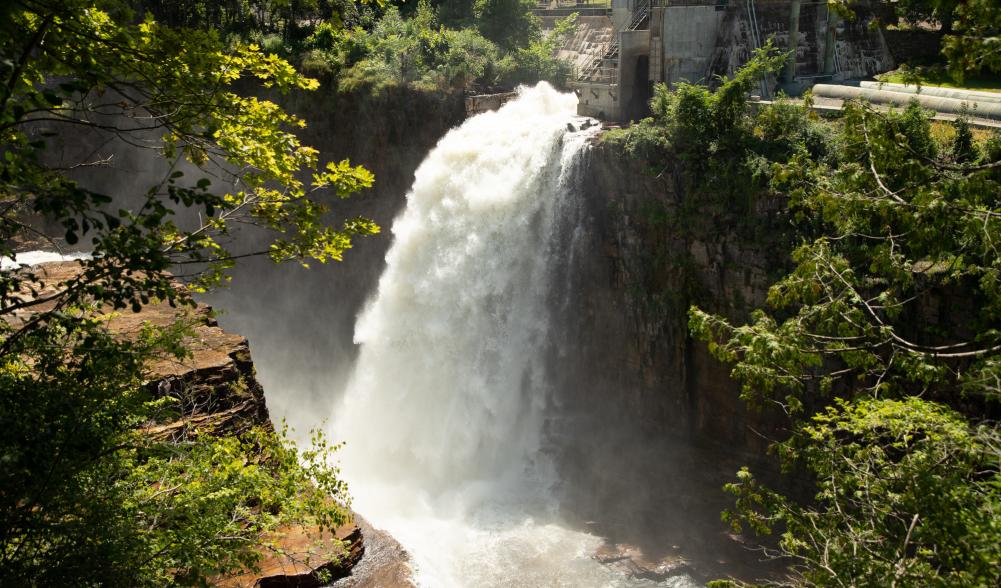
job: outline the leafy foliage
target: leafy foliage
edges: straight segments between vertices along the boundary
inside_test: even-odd
[[[793,559],[793,584],[800,586],[993,586],[1001,579],[1001,555],[997,541],[1001,528],[998,460],[1001,455],[1001,439],[993,429],[971,426],[959,415],[939,405],[911,397],[900,400],[863,399],[852,403],[840,402],[812,418],[794,442],[783,447],[783,458],[808,469],[818,481],[814,501],[802,505],[761,486],[745,467],[727,488],[737,499],[737,511],[724,514],[738,532],[744,524],[763,534],[781,527],[780,554]]]
[[[521,84],[530,84],[540,81],[547,81],[557,87],[566,87],[572,73],[570,63],[558,58],[556,53],[576,29],[576,12],[557,21],[552,31],[546,36],[539,36],[530,41],[527,46],[518,48],[503,58],[498,64],[498,83],[511,87]]]
[[[362,24],[374,17],[374,10],[383,3],[360,4],[345,0],[134,0],[129,3],[141,19],[148,15],[168,27],[219,31],[224,39],[250,41],[266,46],[268,52],[290,56],[300,51],[305,40],[326,25],[338,28]]]
[[[965,77],[982,73],[1001,73],[1001,56],[997,50],[1001,28],[1001,15],[996,0],[894,0],[887,3],[899,18],[913,26],[926,27],[930,24],[937,25],[942,38],[942,54],[945,59],[948,71],[954,80],[962,82]],[[844,14],[851,16],[853,3],[847,0],[836,0],[833,4]],[[884,24],[897,25],[896,21]]]
[[[690,326],[719,359],[735,364],[731,375],[743,383],[743,397],[753,404],[776,403],[797,422],[791,438],[775,446],[788,467],[804,468],[817,482],[815,501],[805,505],[760,486],[746,469],[728,489],[738,497],[737,510],[727,518],[761,532],[781,529],[780,554],[796,561],[791,584],[802,586],[983,586],[997,583],[1000,493],[996,429],[976,423],[978,416],[996,409],[1000,391],[996,385],[1001,346],[997,329],[999,305],[997,241],[1000,237],[997,158],[991,142],[978,145],[964,119],[957,120],[950,144],[940,144],[932,134],[929,117],[915,102],[903,111],[883,114],[860,103],[848,103],[834,143],[840,147],[820,157],[804,135],[793,152],[770,161],[770,189],[787,196],[804,241],[791,255],[796,267],[769,290],[770,311],[756,310],[747,324],[734,326],[728,319],[692,308]],[[785,125],[774,113],[763,120],[762,134],[773,134]],[[967,421],[939,403],[965,408],[971,416]],[[808,414],[826,403],[828,408],[810,419]],[[709,123],[686,110],[689,121]],[[960,309],[955,299],[974,301]]]
[[[682,82],[673,92],[664,84],[657,84],[651,106],[655,117],[665,125],[675,144],[684,149],[696,153],[708,149],[715,151],[725,149],[730,141],[740,140],[740,132],[746,121],[746,98],[751,89],[767,74],[776,72],[787,59],[786,55],[777,51],[770,40],[764,46],[756,50],[752,59],[731,78],[723,81],[718,90],[712,93],[704,86]]]
[[[987,71],[994,73],[1001,73],[1001,56],[996,49],[1001,33],[1001,14],[996,3],[989,0],[968,0],[957,4],[955,11],[956,23],[954,27],[955,33],[945,37],[943,45],[943,53],[948,59],[950,73],[961,80],[965,74]]]
[[[462,89],[477,81],[495,77],[494,73],[499,54],[495,46],[472,29],[457,30],[447,29],[439,24],[436,10],[422,0],[414,17],[405,20],[397,9],[391,6],[370,32],[355,30],[345,39],[338,59],[345,67],[340,80],[340,87],[348,91],[367,86],[377,91],[390,85],[409,85],[426,90]]]
[[[771,159],[783,160],[804,147],[814,156],[824,157],[828,141],[823,127],[801,109],[782,103],[763,109],[752,117],[747,106],[747,95],[763,77],[780,69],[786,58],[769,43],[756,51],[754,56],[733,78],[718,80],[719,88],[714,92],[701,85],[678,83],[673,91],[663,84],[655,85],[651,108],[654,116],[610,136],[608,140],[621,143],[626,153],[643,158],[653,173],[663,172],[672,162],[677,162],[687,191],[699,195],[698,201],[701,206],[708,200],[716,204],[714,208],[740,214],[747,211],[757,195],[766,191]]]
[[[318,71],[339,72],[339,87],[349,92],[362,87],[370,87],[377,92],[392,85],[410,85],[421,90],[436,91],[502,87],[511,88],[520,84],[529,84],[545,80],[561,87],[565,86],[570,74],[570,65],[556,57],[557,50],[574,29],[575,14],[560,21],[549,35],[543,37],[536,32],[517,43],[496,43],[480,32],[484,27],[448,28],[442,24],[438,11],[428,0],[421,0],[411,18],[405,18],[399,9],[390,6],[370,30],[358,28],[341,33],[338,42],[330,48],[310,54],[309,67]]]
[[[202,584],[206,579],[254,566],[264,551],[279,549],[270,539],[272,531],[291,523],[330,528],[346,522],[346,488],[327,464],[334,448],[317,436],[312,447],[300,454],[284,434],[260,427],[222,438],[189,426],[181,436],[166,438],[148,433],[148,423],[184,417],[177,397],[154,397],[149,388],[147,367],[153,360],[186,357],[184,339],[190,324],[181,322],[164,329],[146,325],[138,335],[123,339],[101,328],[108,317],[81,318],[93,314],[82,307],[67,317],[50,317],[48,324],[16,340],[0,372],[0,447],[5,465],[0,476],[0,583],[7,585],[48,585],[52,584],[152,586]]]
[[[793,255],[797,268],[770,289],[769,304],[792,315],[784,320],[759,312],[748,326],[736,327],[700,312],[692,312],[694,331],[722,344],[712,348],[723,360],[738,360],[734,375],[745,382],[748,395],[761,401],[778,389],[793,393],[784,399],[793,411],[802,406],[795,398],[818,383],[821,391],[834,388],[875,395],[898,395],[920,390],[949,401],[960,389],[982,401],[994,402],[1001,391],[992,382],[1001,349],[998,339],[998,258],[996,251],[998,177],[993,164],[962,163],[944,155],[931,137],[928,117],[915,103],[901,113],[879,114],[858,103],[846,108],[842,159],[822,164],[802,155],[777,168],[772,186],[789,194],[797,214],[821,223],[827,234],[798,248]],[[978,303],[962,316],[950,313],[932,321],[918,313],[944,296],[956,287]],[[958,131],[951,151],[966,161],[970,158],[967,133]]]
[[[508,50],[526,46],[540,37],[540,20],[529,11],[535,6],[534,0],[475,0],[473,9],[479,30],[484,36],[503,48]]]
[[[267,252],[274,260],[313,259],[322,262],[340,258],[353,236],[373,234],[378,228],[365,219],[349,219],[339,230],[322,224],[326,206],[316,197],[327,192],[342,197],[373,182],[371,173],[345,163],[329,164],[306,184],[296,173],[316,165],[316,150],[300,145],[291,129],[306,124],[271,102],[237,95],[227,87],[244,75],[279,89],[315,89],[317,82],[299,76],[289,64],[250,45],[225,53],[212,33],[179,33],[148,21],[135,26],[118,26],[106,13],[71,3],[32,4],[9,22],[3,50],[9,82],[3,89],[0,127],[6,147],[0,169],[0,198],[12,205],[2,219],[3,255],[13,257],[9,242],[28,229],[15,215],[27,210],[59,221],[69,245],[88,237],[94,258],[85,263],[84,278],[66,286],[58,295],[61,305],[70,305],[83,294],[106,296],[116,308],[141,305],[151,297],[184,302],[186,290],[173,287],[165,269],[177,263],[208,263],[195,282],[201,288],[217,283],[236,255],[224,250],[217,240],[235,222],[250,222],[272,230],[278,238]],[[48,169],[41,157],[48,143],[32,139],[28,131],[40,127],[50,133],[69,126],[110,134],[125,142],[159,151],[176,165],[181,159],[224,176],[234,190],[223,195],[209,190],[212,181],[205,176],[192,185],[181,184],[182,172],[174,170],[149,192],[137,210],[107,211],[109,197],[81,188],[58,170]],[[49,299],[28,301],[18,292],[32,282],[31,274],[4,272],[0,314],[48,303]],[[172,220],[177,206],[202,208],[205,221],[187,230]],[[98,280],[111,280],[119,286],[115,292],[95,290]],[[55,85],[44,83],[52,76],[65,76],[68,81]],[[127,270],[144,269],[142,276]]]
[[[901,111],[882,113],[856,101],[846,105],[843,119],[831,125],[812,119],[800,105],[780,104],[748,112],[745,99],[755,77],[780,63],[778,58],[766,67],[752,61],[747,70],[758,73],[723,82],[717,91],[682,84],[673,92],[658,87],[652,106],[655,117],[616,136],[626,150],[660,162],[677,158],[690,198],[698,198],[700,210],[739,206],[741,194],[762,192],[786,199],[798,246],[791,252],[792,270],[769,289],[768,308],[754,311],[747,323],[693,307],[689,314],[692,333],[708,343],[711,354],[733,365],[732,376],[743,384],[742,397],[753,406],[771,404],[784,408],[792,423],[791,437],[773,445],[786,470],[808,475],[815,483],[813,500],[800,500],[764,487],[746,467],[727,488],[738,501],[726,518],[737,527],[781,535],[774,556],[793,561],[789,577],[772,581],[772,585],[815,586],[992,586],[998,583],[1001,531],[998,428],[988,419],[998,411],[1001,356],[999,268],[1001,151],[996,137],[980,141],[961,116],[948,136],[933,133],[929,115],[915,103]]]
[[[168,398],[155,398],[146,384],[152,360],[186,357],[185,323],[161,329],[149,326],[126,341],[108,332],[107,319],[120,309],[140,310],[149,303],[192,304],[192,293],[219,285],[238,256],[266,255],[277,261],[339,260],[354,238],[379,230],[367,219],[349,219],[336,229],[325,222],[326,198],[343,198],[372,183],[371,173],[342,160],[317,169],[317,151],[300,144],[293,131],[306,124],[271,102],[237,94],[231,87],[242,78],[282,91],[317,88],[317,82],[299,75],[289,63],[250,44],[227,48],[214,32],[175,30],[148,19],[136,24],[120,6],[79,1],[20,0],[5,5],[0,43],[0,129],[3,145],[0,167],[0,254],[14,261],[18,244],[40,235],[31,218],[42,218],[63,233],[49,245],[77,244],[91,253],[72,277],[53,283],[33,269],[5,265],[0,272],[0,477],[0,585],[197,585],[258,561],[276,529],[291,522],[324,529],[346,521],[346,489],[327,462],[332,448],[321,439],[302,453],[269,427],[220,438],[191,430],[181,439],[161,439],[147,431],[149,424],[177,413]],[[66,165],[100,168],[101,161],[60,162],[46,153],[51,141],[73,133],[89,133],[166,158],[171,170],[130,205],[115,209],[111,198],[71,181]],[[247,222],[268,230],[272,239],[258,250],[230,251],[225,248],[231,227]],[[183,268],[184,277],[170,274],[170,268]],[[186,182],[181,167],[197,175]]]

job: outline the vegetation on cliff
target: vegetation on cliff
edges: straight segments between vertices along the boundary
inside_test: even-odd
[[[572,29],[574,17],[568,18],[550,34],[544,36],[539,19],[529,11],[536,4],[530,0],[432,0],[356,3],[343,0],[254,0],[239,2],[215,2],[200,0],[173,2],[149,0],[131,3],[139,10],[170,26],[216,29],[227,43],[252,42],[301,66],[306,73],[321,77],[331,85],[348,91],[367,86],[377,92],[388,85],[411,85],[420,89],[442,91],[505,88],[546,80],[562,88],[571,74],[569,64],[555,57],[555,49]]]
[[[379,230],[366,219],[349,219],[337,228],[322,222],[327,199],[344,197],[373,182],[370,173],[345,161],[317,170],[317,151],[300,144],[291,130],[304,124],[271,102],[236,94],[231,86],[242,78],[283,91],[315,88],[318,83],[297,73],[289,63],[250,44],[222,42],[216,33],[173,29],[150,20],[136,22],[122,4],[71,0],[16,0],[0,8],[0,229],[4,266],[0,273],[0,558],[0,585],[199,585],[257,562],[275,530],[290,523],[326,530],[347,520],[345,487],[327,461],[332,448],[321,438],[302,452],[268,426],[219,437],[194,428],[166,439],[143,433],[143,426],[176,415],[183,398],[153,393],[146,384],[153,360],[186,358],[185,323],[160,328],[150,325],[126,339],[108,332],[108,317],[156,303],[192,305],[192,293],[217,286],[239,256],[266,255],[277,261],[339,260],[353,239]],[[61,161],[49,151],[60,138],[84,134],[158,153],[167,160],[167,172],[144,187],[135,206],[114,206],[111,197],[70,180],[71,169],[99,169],[105,163],[92,154],[78,161]],[[18,244],[42,240],[53,246],[78,244],[91,254],[73,276],[52,284],[37,269],[13,267]],[[248,223],[269,231],[271,242],[255,250],[227,250],[231,227]],[[61,235],[41,234],[36,218],[58,227]]]
[[[575,25],[573,15],[562,21],[551,34],[544,37],[539,31],[538,19],[526,11],[505,16],[529,23],[528,33],[514,37],[506,44],[500,45],[481,34],[480,29],[490,33],[489,23],[504,18],[485,11],[477,25],[451,28],[444,25],[438,11],[427,0],[422,0],[411,18],[405,18],[397,8],[390,6],[370,30],[359,28],[316,40],[302,59],[305,70],[321,72],[336,82],[338,87],[347,91],[369,86],[377,92],[384,87],[394,85],[409,85],[419,89],[435,91],[511,88],[519,84],[547,80],[558,86],[565,86],[570,74],[569,64],[554,57],[556,50]]]
[[[823,122],[798,105],[780,104],[749,111],[744,99],[749,84],[783,61],[766,50],[716,92],[682,83],[673,93],[661,85],[652,104],[655,116],[611,138],[633,153],[650,159],[653,170],[670,158],[681,160],[690,197],[720,200],[748,215],[758,194],[785,197],[797,245],[791,252],[791,271],[769,289],[768,307],[754,311],[746,324],[692,307],[689,325],[719,359],[733,364],[732,376],[743,383],[743,398],[753,406],[778,405],[794,423],[789,437],[772,445],[785,469],[814,479],[813,497],[787,496],[763,486],[747,468],[726,488],[737,498],[736,508],[724,516],[736,527],[779,536],[770,554],[791,561],[791,575],[776,585],[817,586],[994,586],[1001,578],[1001,437],[997,425],[1001,355],[1001,263],[996,244],[1001,240],[1001,139],[992,133],[974,133],[965,120],[936,127],[916,103],[901,111],[880,112],[861,102],[848,103],[840,121]]]

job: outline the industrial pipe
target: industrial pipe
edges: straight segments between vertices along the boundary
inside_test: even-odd
[[[884,83],[876,81],[861,81],[860,86],[864,88],[890,91],[911,94],[917,94],[965,100],[972,100],[978,102],[994,102],[1001,103],[1001,93],[997,93],[962,89],[937,87],[933,86],[917,86],[912,84],[908,85],[893,83]]]
[[[899,92],[861,87],[825,84],[818,84],[813,87],[813,96],[845,100],[852,99],[863,99],[876,104],[884,104],[904,107],[912,100],[916,100],[921,106],[941,113],[956,114],[962,114],[966,105],[968,115],[991,119],[1001,120],[1001,103],[993,102],[966,100],[921,94],[910,94]]]

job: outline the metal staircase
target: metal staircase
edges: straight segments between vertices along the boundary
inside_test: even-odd
[[[583,83],[595,83],[613,85],[617,84],[617,75],[620,51],[619,35],[623,32],[640,30],[648,21],[650,14],[651,0],[641,0],[634,9],[630,22],[617,31],[603,48],[601,53],[583,66],[578,72],[576,80]]]

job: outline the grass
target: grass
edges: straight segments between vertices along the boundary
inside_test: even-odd
[[[898,70],[875,76],[881,82],[915,85],[915,75],[920,79],[920,85],[994,92],[1001,93],[1001,76],[995,75],[988,75],[968,76],[960,83],[953,79],[941,68],[918,69],[907,72]]]
[[[932,137],[942,149],[948,149],[955,137],[956,131],[952,122],[940,121],[931,121],[931,133]],[[979,144],[983,143],[993,136],[994,131],[973,127],[971,130],[975,142]]]

